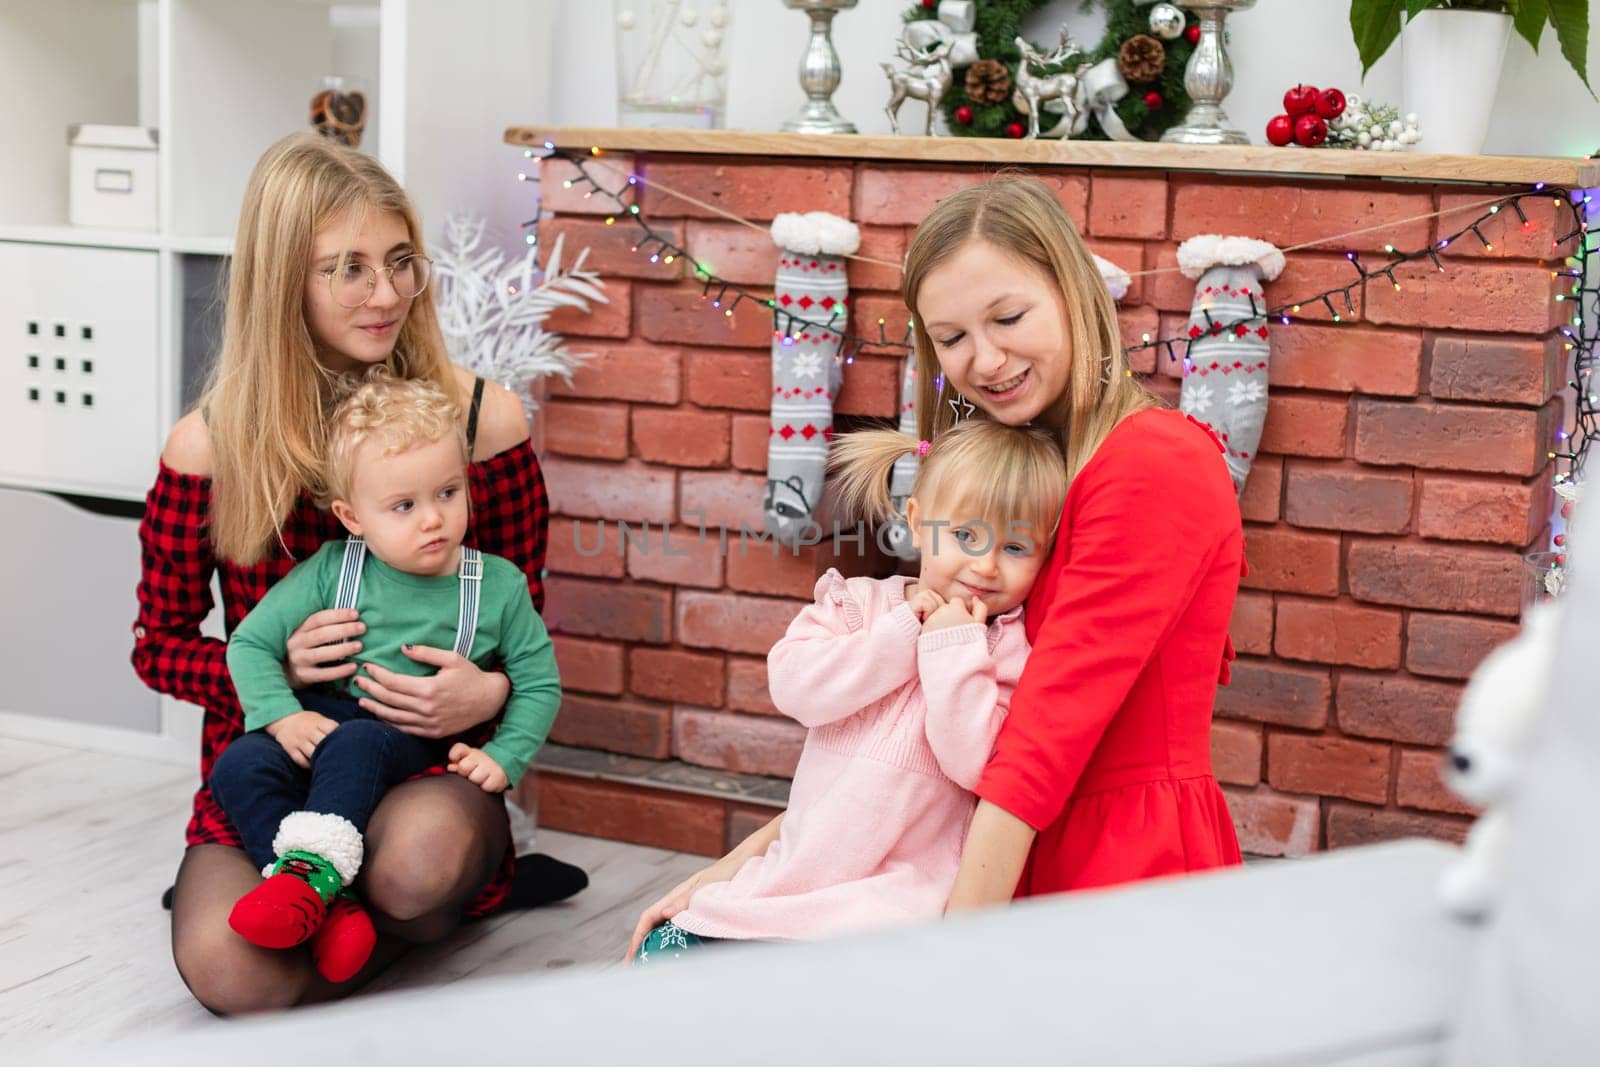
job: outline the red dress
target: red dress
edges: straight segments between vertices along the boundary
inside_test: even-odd
[[[1095,887],[1240,863],[1240,850],[1224,797],[1212,773],[1209,735],[1215,690],[1233,655],[1227,630],[1243,567],[1243,533],[1235,492],[1214,436],[1176,411],[1151,409],[1125,418],[1071,483],[1055,548],[1026,603],[1026,628],[1033,647],[996,745],[976,792],[1039,831],[1016,892],[1023,896]]]
[[[283,526],[287,552],[277,545],[258,565],[243,568],[214,557],[207,530],[211,485],[209,478],[181,474],[162,464],[147,500],[141,525],[142,573],[132,661],[138,675],[150,688],[205,708],[200,757],[200,785],[186,833],[186,844],[213,843],[241,847],[240,838],[207,786],[216,757],[243,729],[243,717],[225,662],[225,642],[200,634],[200,624],[212,609],[212,573],[219,575],[227,632],[231,631],[277,580],[330,539],[347,536],[338,520],[302,496]],[[469,467],[471,510],[466,543],[514,561],[526,574],[535,609],[541,610],[549,508],[544,482],[530,442],[525,442]],[[500,906],[509,890],[514,854],[509,847],[498,873],[466,908],[468,915],[485,915]],[[481,746],[493,735],[496,719],[462,735],[468,743]],[[442,766],[427,773],[445,773]]]

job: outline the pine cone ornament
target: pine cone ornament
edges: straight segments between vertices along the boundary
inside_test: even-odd
[[[1139,34],[1129,38],[1121,47],[1118,57],[1118,68],[1129,83],[1150,83],[1158,80],[1164,71],[1166,59],[1165,48],[1159,40],[1146,34]]]
[[[965,90],[969,98],[980,105],[993,105],[1005,101],[1012,92],[1012,79],[1004,64],[995,59],[982,59],[968,67],[965,77]]]

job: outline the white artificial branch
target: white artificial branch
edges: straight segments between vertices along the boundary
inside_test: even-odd
[[[573,307],[587,313],[592,303],[608,303],[601,277],[584,267],[589,249],[581,251],[570,269],[562,270],[563,238],[557,236],[541,273],[537,264],[538,248],[531,247],[522,259],[509,262],[506,253],[495,246],[483,247],[487,220],[453,213],[447,220],[444,239],[433,255],[440,326],[453,361],[522,395],[525,407],[533,408],[530,385],[546,375],[557,375],[570,384],[573,372],[593,355],[568,352],[561,336],[543,329],[544,320],[559,307]]]

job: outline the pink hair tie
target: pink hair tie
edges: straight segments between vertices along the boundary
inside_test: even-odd
[[[927,440],[921,440],[918,445],[917,450],[919,457],[924,457],[927,455],[930,448],[930,442]]]

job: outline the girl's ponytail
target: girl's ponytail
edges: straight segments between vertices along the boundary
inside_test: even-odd
[[[961,511],[966,519],[981,519],[997,530],[1010,530],[1019,523],[1034,531],[1034,540],[1048,545],[1059,525],[1068,485],[1066,470],[1056,437],[1048,430],[1031,426],[1010,426],[984,418],[969,418],[949,428],[928,444],[894,430],[878,429],[849,433],[835,441],[829,463],[834,490],[841,512],[879,524],[896,515],[889,489],[891,471],[897,460],[914,453],[921,458],[912,492],[925,508],[939,506],[948,514]]]
[[[859,430],[845,435],[835,442],[828,461],[830,476],[840,510],[845,514],[879,522],[889,519],[894,513],[889,491],[890,473],[896,461],[919,450],[919,441],[894,430]]]

